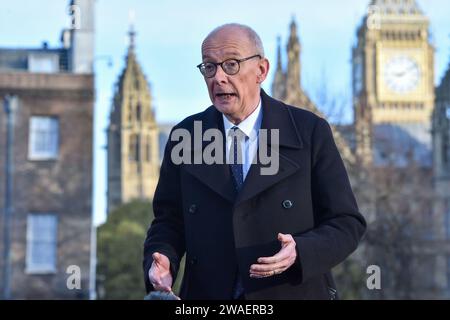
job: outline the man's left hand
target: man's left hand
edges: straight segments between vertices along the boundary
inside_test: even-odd
[[[293,265],[295,261],[297,256],[296,247],[296,243],[292,236],[293,235],[278,233],[278,239],[281,243],[281,249],[278,253],[271,257],[261,257],[256,261],[259,263],[251,265],[250,270],[250,278],[262,278],[272,276],[283,272]]]

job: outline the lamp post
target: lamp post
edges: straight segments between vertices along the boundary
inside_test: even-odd
[[[3,297],[6,301],[11,298],[11,275],[12,271],[11,264],[11,231],[13,207],[13,175],[14,169],[13,165],[14,163],[13,159],[14,149],[14,133],[15,113],[17,109],[17,97],[15,96],[7,95],[4,99],[4,109],[6,116],[6,141],[5,154],[6,158],[5,165],[5,177],[4,222],[3,228],[4,242],[4,250],[3,259],[4,263],[3,282]]]

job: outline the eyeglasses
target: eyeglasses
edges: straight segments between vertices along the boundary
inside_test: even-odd
[[[202,63],[197,66],[204,77],[209,78],[214,77],[217,71],[217,66],[221,66],[224,72],[229,75],[234,75],[238,73],[240,69],[240,63],[257,57],[260,59],[262,58],[260,54],[242,59],[228,59],[222,62],[218,63],[210,62]]]

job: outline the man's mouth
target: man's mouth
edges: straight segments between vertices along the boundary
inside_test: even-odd
[[[226,92],[221,92],[223,93],[216,93],[215,96],[219,98],[228,99],[232,97],[236,97],[237,95],[236,93],[228,92],[230,93]]]

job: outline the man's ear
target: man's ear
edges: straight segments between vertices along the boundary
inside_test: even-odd
[[[260,83],[264,82],[268,74],[270,68],[270,64],[267,58],[263,58],[259,63],[258,74],[258,83]]]

